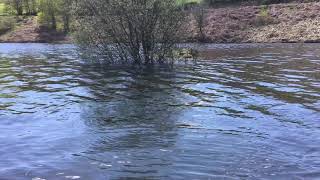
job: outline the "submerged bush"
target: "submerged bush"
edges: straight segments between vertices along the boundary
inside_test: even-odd
[[[102,55],[106,58],[112,61],[132,62],[141,63],[163,62],[172,55],[172,51],[181,34],[179,30],[184,16],[182,10],[178,6],[175,0],[111,0],[107,1],[103,0],[78,0],[74,7],[74,14],[77,24],[77,29],[76,40],[80,46],[97,54]]]

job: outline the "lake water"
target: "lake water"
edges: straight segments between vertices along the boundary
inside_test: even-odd
[[[115,66],[103,66],[80,60],[73,45],[19,44],[0,44],[0,179],[31,179],[35,180],[48,179],[219,179],[320,179],[320,44],[235,44],[207,45],[197,46],[202,55],[197,62],[178,63],[173,67],[135,68]]]

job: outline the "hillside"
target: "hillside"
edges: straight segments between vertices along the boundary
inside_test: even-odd
[[[320,42],[320,2],[312,2],[308,3],[297,3],[277,4],[266,6],[238,6],[230,7],[205,9],[205,15],[204,19],[205,25],[203,30],[205,37],[205,42],[218,43],[250,43],[291,42]],[[67,38],[63,33],[59,33],[42,28],[40,28],[37,22],[37,17],[28,17],[17,23],[13,29],[0,36],[0,42],[44,42],[48,43],[53,42],[71,42],[70,38]],[[196,22],[192,16],[186,24],[186,32],[182,35],[186,42],[196,42],[200,39]],[[1,31],[1,22],[0,29]]]
[[[314,2],[310,3],[300,3],[278,4],[266,6],[251,6],[233,7],[214,9],[207,9],[206,12],[204,32],[207,42],[229,43],[234,42],[240,43],[245,42],[255,42],[259,43],[266,42],[320,42],[320,2]],[[195,20],[191,20],[189,25],[186,27],[192,27],[188,29],[188,41],[195,41],[199,35],[196,26]]]

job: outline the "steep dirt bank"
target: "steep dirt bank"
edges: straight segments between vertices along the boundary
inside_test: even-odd
[[[237,43],[248,42],[320,42],[320,2],[314,2],[312,3],[299,3],[281,4],[265,6],[253,6],[211,9],[206,10],[204,33],[208,42],[229,43],[233,42]],[[195,41],[199,35],[196,25],[196,21],[192,20],[188,26],[188,41]]]
[[[1,36],[0,37],[0,42],[24,43],[34,42],[45,43],[59,43],[68,42],[71,40],[63,34],[45,29],[39,27],[36,17],[29,17],[27,18],[26,18],[20,23],[11,31]]]

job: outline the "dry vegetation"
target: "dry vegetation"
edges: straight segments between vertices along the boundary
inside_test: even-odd
[[[320,42],[320,2],[305,2],[306,0],[302,0],[298,3],[290,3],[256,6],[252,4],[245,3],[241,5],[236,3],[231,6],[227,5],[221,8],[204,6],[200,8],[195,4],[201,2],[208,2],[211,0],[177,0],[178,4],[191,4],[190,15],[186,23],[181,29],[186,30],[180,37],[185,37],[183,41],[194,42],[199,41],[203,42],[224,43],[255,42]],[[52,24],[52,19],[50,13],[39,12],[38,17],[28,18],[21,20],[21,17],[3,16],[4,6],[4,1],[0,0],[0,41],[5,42],[42,42],[67,41],[67,39],[63,39],[61,33],[52,31],[53,28],[61,32],[65,32],[69,31],[69,20],[67,10],[56,7],[64,5],[64,3],[59,3],[49,8],[43,5],[39,4],[40,9],[50,12],[55,12],[55,18]],[[66,1],[60,0],[54,2],[64,2]],[[10,32],[13,28],[15,32]]]
[[[230,7],[215,9],[207,9],[205,18],[206,24],[204,31],[208,42],[226,43],[235,42],[320,42],[320,2],[314,2],[310,3],[298,3],[280,4],[265,6],[260,6]],[[187,41],[195,41],[199,35],[198,36],[197,23],[193,18],[187,27],[191,27],[188,31],[188,36]]]
[[[77,34],[76,38],[79,44],[87,50],[94,51],[94,54],[98,54],[109,59],[110,61],[121,62],[147,63],[162,62],[166,61],[168,57],[172,57],[173,50],[176,43],[180,41],[181,34],[178,30],[182,23],[185,16],[182,9],[178,6],[174,0],[153,0],[143,1],[121,0],[110,0],[107,2],[104,0],[89,1],[91,0],[79,0],[75,8],[74,18],[77,23]],[[82,14],[90,14],[90,16],[85,16]]]

